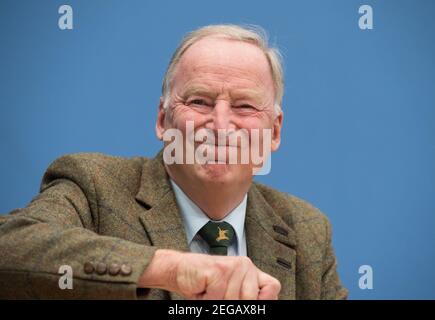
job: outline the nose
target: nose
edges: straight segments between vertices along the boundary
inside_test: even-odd
[[[227,101],[221,100],[216,101],[216,102],[211,115],[212,117],[211,121],[209,123],[209,129],[215,130],[222,129],[234,129],[231,120],[231,106],[229,102]]]

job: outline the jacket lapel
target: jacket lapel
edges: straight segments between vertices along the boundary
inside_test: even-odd
[[[293,229],[281,219],[277,215],[264,198],[260,191],[253,184],[249,191],[245,226],[246,232],[248,255],[256,266],[261,270],[280,280],[282,286],[279,298],[287,300],[294,299],[296,290],[295,283],[296,253],[296,237]]]
[[[189,251],[185,230],[177,206],[175,196],[171,188],[163,163],[161,151],[156,157],[143,166],[140,189],[135,198],[144,205],[149,210],[143,210],[139,215],[140,220],[147,233],[152,246],[164,248],[169,248],[181,251]],[[177,294],[169,292],[171,299],[178,300],[184,299]]]

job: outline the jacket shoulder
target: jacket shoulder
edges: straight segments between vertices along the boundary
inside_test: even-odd
[[[329,227],[329,221],[326,215],[313,205],[305,200],[290,194],[275,189],[255,181],[255,186],[260,192],[268,204],[273,208],[275,213],[292,228],[297,229],[303,225],[310,225],[311,229],[314,227],[324,230]]]
[[[100,153],[75,153],[73,154],[67,154],[60,157],[53,161],[48,168],[43,177],[41,185],[41,191],[54,181],[60,179],[68,179],[83,187],[84,186],[99,184],[109,184],[114,187],[120,184],[120,183],[132,192],[138,189],[143,166],[150,159],[143,157],[134,157],[128,158],[108,155]]]

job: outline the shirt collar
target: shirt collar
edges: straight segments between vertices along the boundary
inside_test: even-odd
[[[188,242],[189,245],[197,233],[210,219],[183,191],[172,179],[170,179],[180,211],[183,220]],[[241,242],[244,237],[244,225],[246,212],[247,198],[247,193],[240,204],[235,208],[223,219],[218,222],[224,221],[231,224],[235,231],[239,250],[240,251]]]

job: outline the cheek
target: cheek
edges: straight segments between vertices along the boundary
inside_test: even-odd
[[[246,117],[239,119],[238,119],[237,123],[236,123],[239,128],[248,129],[248,130],[253,129],[255,129],[272,128],[273,122],[266,114],[262,114],[256,116]]]
[[[178,128],[184,131],[185,126],[187,121],[193,121],[195,127],[202,125],[205,121],[204,115],[199,113],[184,105],[180,104],[173,107],[173,108],[170,112],[171,116],[168,118],[170,119],[169,123],[169,127]]]
[[[239,128],[248,130],[250,139],[250,147],[258,150],[264,150],[264,148],[268,149],[267,145],[269,144],[263,145],[265,139],[269,142],[273,134],[272,130],[273,130],[273,119],[264,113],[260,115],[255,117],[248,117],[241,121]],[[266,131],[262,130],[266,128]],[[260,152],[262,155],[262,151]]]

